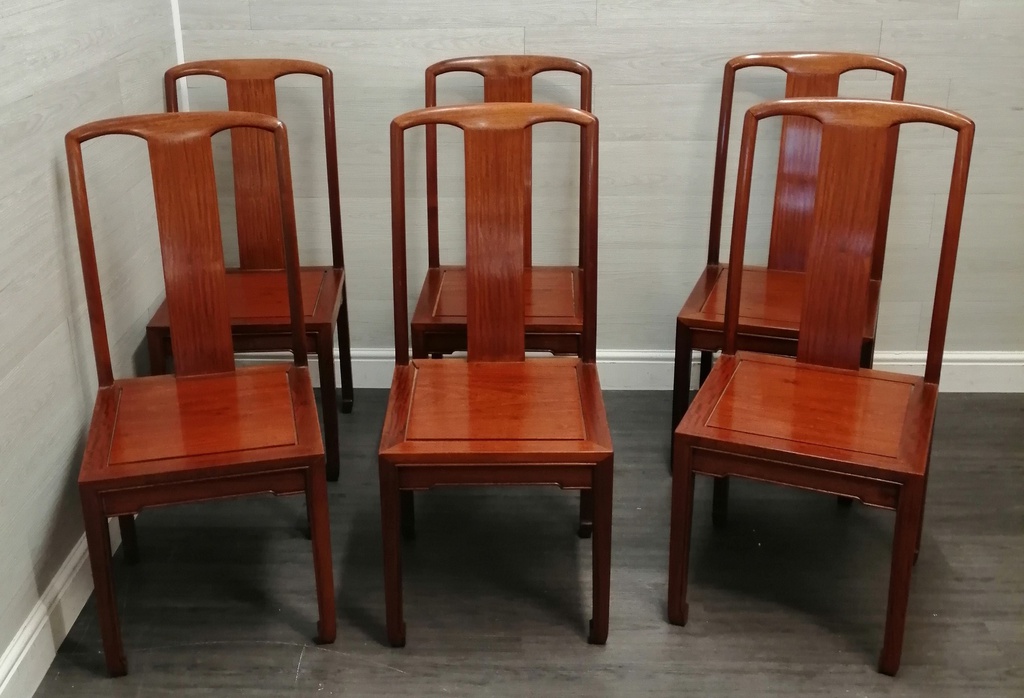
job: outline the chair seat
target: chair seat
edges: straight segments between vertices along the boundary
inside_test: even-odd
[[[612,450],[596,367],[576,359],[555,358],[503,363],[471,363],[462,359],[427,359],[396,367],[383,432],[380,454],[402,465],[475,464],[482,455],[491,463],[498,457],[510,464],[546,462],[593,464],[610,456]]]
[[[718,361],[675,432],[692,439],[695,447],[771,461],[775,453],[782,460],[842,473],[899,481],[924,474],[938,390],[918,377],[873,370],[845,370],[800,363],[790,358],[738,351],[735,356],[724,356]]]
[[[555,333],[578,334],[582,332],[583,318],[580,272],[579,267],[532,267],[524,270],[523,282],[525,291],[525,323],[527,333]],[[414,331],[465,329],[467,309],[467,279],[465,267],[443,266],[428,270],[411,323]]]
[[[798,337],[804,291],[804,272],[786,271],[744,265],[739,315],[739,333],[763,335],[786,338]],[[729,264],[707,266],[698,280],[678,316],[678,321],[691,328],[719,331],[723,330]],[[880,281],[871,280],[869,287],[868,311],[864,329],[864,338],[869,340],[874,338],[878,312]]]
[[[254,270],[228,269],[226,277],[226,290],[233,332],[259,333],[287,330],[291,323],[288,304],[286,275],[284,270]],[[307,325],[333,323],[338,314],[345,277],[345,270],[332,267],[303,267],[300,271],[300,287]],[[147,328],[169,330],[169,316],[166,301],[163,301],[151,320]]]
[[[238,475],[259,471],[269,462],[286,468],[291,460],[308,463],[309,458],[324,454],[308,369],[291,365],[248,367],[235,372],[184,377],[169,375],[119,380],[98,391],[79,482],[83,484],[127,486],[172,481],[186,475],[189,479]]]

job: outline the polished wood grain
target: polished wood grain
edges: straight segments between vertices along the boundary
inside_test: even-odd
[[[560,106],[508,102],[424,109],[399,116],[391,123],[393,256],[396,365],[378,453],[383,544],[387,637],[392,646],[406,644],[402,584],[401,538],[415,535],[412,491],[452,485],[502,486],[548,485],[581,490],[580,535],[592,535],[594,607],[589,642],[604,645],[608,636],[613,451],[595,363],[593,305],[584,314],[582,359],[525,359],[526,293],[524,256],[526,187],[522,175],[529,128],[540,122],[561,122],[580,126],[582,143],[581,224],[591,245],[596,236],[597,120],[587,112]],[[467,359],[410,359],[407,296],[405,153],[405,132],[416,126],[451,124],[465,132],[467,259],[465,272]],[[591,276],[583,283],[597,284]]]
[[[65,140],[78,238],[96,358],[99,386],[78,481],[107,668],[115,676],[127,673],[111,570],[107,517],[118,516],[128,559],[138,559],[134,517],[144,508],[269,492],[306,495],[313,550],[319,614],[318,640],[332,643],[336,625],[326,494],[325,459],[308,369],[287,139],[284,125],[274,117],[244,112],[160,114],[118,118],[83,125],[68,133]],[[82,153],[82,143],[114,133],[143,138],[149,150],[167,299],[169,333],[176,360],[176,376],[115,379],[111,363]],[[283,326],[295,358],[292,365],[235,370],[210,138],[221,131],[240,128],[260,131],[272,139],[280,211],[283,272],[287,281],[288,316]]]
[[[428,270],[412,320],[413,356],[422,357],[465,350],[469,343],[465,336],[468,324],[464,314],[437,312],[445,305],[451,305],[458,288],[454,286],[445,287],[436,280],[440,272],[437,125],[426,125],[426,163]],[[437,80],[440,75],[457,72],[473,72],[483,77],[484,102],[532,102],[534,76],[545,73],[566,73],[578,75],[580,83],[580,109],[590,112],[592,104],[592,75],[589,67],[575,60],[552,56],[520,55],[499,55],[456,58],[434,63],[425,70],[426,108],[437,106]],[[596,304],[596,297],[579,297],[573,286],[562,286],[558,292],[533,294],[529,288],[522,290],[526,295],[526,346],[532,350],[580,354],[582,343],[580,317],[576,307]],[[533,143],[531,131],[526,131],[513,148],[509,146],[502,157],[515,159],[516,167],[506,175],[517,180],[519,214],[506,222],[520,241],[523,268],[532,271]],[[537,268],[545,277],[596,274],[596,259],[590,259],[583,253],[588,248],[580,214],[579,266]],[[445,274],[461,269],[457,267],[447,267]]]
[[[347,294],[342,237],[333,75],[328,67],[309,61],[285,59],[227,59],[188,62],[166,70],[164,80],[167,111],[178,112],[177,83],[184,77],[201,75],[218,77],[224,80],[229,110],[278,116],[276,80],[285,75],[310,75],[321,79],[332,267],[302,267],[301,285],[310,352],[317,354],[321,385],[325,395],[324,424],[328,478],[337,481],[340,464],[338,436],[338,405],[335,397],[334,338],[337,334],[341,368],[341,412],[350,413],[353,401]],[[278,189],[273,135],[257,129],[236,129],[231,132],[235,211],[240,268],[230,270],[227,279],[227,307],[236,351],[268,351],[289,349],[288,316],[284,292],[287,284],[284,273],[282,208]],[[161,374],[174,347],[168,344],[168,314],[162,305],[146,327],[152,372]]]
[[[706,378],[714,352],[723,348],[724,292],[718,282],[729,277],[729,266],[719,262],[729,140],[736,76],[743,68],[770,67],[786,73],[786,98],[837,96],[842,75],[855,70],[871,70],[892,76],[891,99],[903,100],[907,70],[897,62],[875,56],[851,53],[766,53],[735,57],[726,63],[723,79],[715,163],[707,266],[701,278],[691,291],[676,319],[676,345],[672,425],[677,425],[687,408],[693,349],[701,350],[701,382]],[[822,156],[821,127],[816,120],[796,116],[783,118],[767,267],[743,269],[743,287],[756,295],[744,301],[743,324],[740,335],[741,348],[793,356],[800,327],[792,322],[803,315],[804,284],[800,278],[807,264],[813,230],[821,222],[815,220]],[[881,278],[894,173],[898,131],[893,132],[879,135],[872,147],[883,148],[884,167],[869,158],[849,160],[845,165],[876,174],[871,181],[877,201],[865,203],[864,218],[876,217],[867,224],[872,235],[871,297],[865,310],[867,317],[856,329],[864,337],[853,364],[871,367],[878,314],[878,284]],[[760,293],[761,288],[771,289],[770,293]]]
[[[725,315],[723,357],[713,369],[674,434],[674,471],[669,573],[669,621],[684,625],[688,618],[687,585],[695,474],[741,477],[847,497],[896,511],[886,624],[878,671],[894,676],[900,665],[912,567],[920,545],[938,385],[974,130],[972,120],[939,108],[889,101],[825,99],[786,99],[757,105],[747,112],[744,123],[730,255],[731,263],[742,268],[756,135],[759,121],[771,117],[812,118],[820,124],[821,153],[796,358],[737,353],[743,274],[729,274]],[[928,122],[958,133],[939,263],[925,377],[913,377],[859,368],[879,210],[887,204],[876,183],[890,164],[890,137],[897,125]],[[728,489],[716,487],[713,507],[717,524],[724,525]]]

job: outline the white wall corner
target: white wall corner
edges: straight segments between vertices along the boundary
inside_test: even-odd
[[[84,534],[75,545],[34,606],[17,633],[0,657],[0,698],[23,698],[33,695],[45,676],[61,644],[78,617],[93,591],[93,585],[86,541]],[[112,550],[116,550],[120,543],[120,534],[116,518],[109,521]]]
[[[1013,393],[1024,392],[1024,352],[966,352],[946,351],[940,386],[941,391],[953,393],[978,392]],[[597,353],[602,388],[606,390],[671,390],[673,377],[674,353],[667,350],[604,350]],[[354,384],[360,388],[390,388],[395,353],[390,349],[353,349],[353,364]],[[923,375],[926,355],[925,351],[877,351],[874,364],[876,369],[919,375]],[[244,365],[290,360],[284,351],[236,355],[237,364]],[[319,375],[315,357],[310,356],[310,368],[315,385],[319,385]],[[691,375],[691,387],[696,390],[699,367],[695,358]],[[339,363],[336,357],[335,368],[337,372]]]

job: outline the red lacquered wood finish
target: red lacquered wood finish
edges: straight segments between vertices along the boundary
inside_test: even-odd
[[[507,174],[521,179],[521,212],[514,223],[522,227],[522,252],[524,275],[526,346],[528,350],[581,355],[585,307],[596,304],[596,298],[579,292],[584,288],[581,279],[588,274],[596,274],[596,260],[583,255],[585,228],[580,227],[580,258],[577,266],[533,268],[532,262],[532,139],[528,131],[522,138],[521,151],[514,155],[518,171]],[[437,124],[428,124],[426,130],[428,269],[412,319],[413,355],[418,358],[467,350],[467,321],[465,310],[464,266],[441,266],[439,247]],[[526,55],[499,55],[449,59],[429,66],[425,71],[426,108],[437,106],[437,76],[453,72],[473,72],[483,77],[484,102],[532,102],[534,76],[545,72],[566,72],[578,75],[580,80],[580,109],[590,112],[592,103],[592,76],[590,68],[581,62],[561,57]]]
[[[608,631],[613,452],[595,362],[594,307],[585,314],[581,357],[526,360],[524,338],[527,272],[523,257],[524,182],[521,176],[523,146],[532,125],[552,120],[581,126],[583,155],[582,191],[586,254],[596,245],[597,185],[597,120],[589,113],[572,108],[524,103],[493,103],[418,110],[395,118],[391,128],[393,244],[396,365],[379,451],[379,458],[388,640],[397,647],[405,644],[401,573],[401,534],[414,534],[412,491],[447,485],[552,485],[581,491],[582,534],[592,525],[594,610],[589,637],[591,643],[604,644]],[[404,138],[407,128],[448,123],[464,130],[466,146],[467,266],[463,278],[468,326],[467,359],[410,359],[407,287]]]
[[[177,83],[182,78],[199,75],[220,77],[225,83],[229,110],[277,116],[276,80],[284,75],[306,74],[321,80],[332,257],[331,267],[303,267],[300,273],[308,352],[317,354],[321,386],[328,479],[338,480],[340,463],[336,386],[334,367],[334,338],[337,333],[341,370],[342,413],[352,410],[353,396],[347,298],[342,237],[334,100],[333,75],[328,67],[308,61],[281,59],[226,59],[189,62],[168,69],[164,77],[167,111],[178,112]],[[231,132],[233,174],[240,268],[227,270],[227,308],[235,351],[273,351],[290,349],[282,240],[283,226],[272,135],[256,129],[236,129]],[[147,335],[152,373],[163,373],[173,348],[169,338],[168,306],[164,303],[148,323]],[[175,367],[181,358],[175,355]]]
[[[912,567],[919,547],[939,377],[974,129],[970,119],[942,109],[890,101],[823,99],[795,99],[759,104],[746,113],[730,255],[736,267],[742,268],[755,140],[759,120],[773,116],[810,118],[819,122],[821,143],[796,358],[739,352],[746,274],[728,276],[723,356],[713,369],[674,434],[674,470],[669,579],[669,620],[679,625],[687,622],[687,584],[694,474],[715,476],[717,484],[730,475],[838,495],[896,511],[886,628],[878,670],[893,676],[899,669]],[[889,136],[898,125],[913,122],[937,124],[958,132],[939,266],[925,374],[923,378],[858,367],[872,284],[871,270],[877,221],[889,201],[878,191],[877,176],[865,176],[865,170],[881,174],[889,167]],[[714,506],[717,522],[724,525],[727,489],[717,487]]]
[[[325,476],[325,458],[307,361],[302,293],[300,289],[292,189],[285,127],[274,117],[241,112],[142,115],[95,122],[72,130],[66,138],[69,173],[99,384],[79,478],[79,485],[107,669],[112,676],[127,673],[111,570],[107,517],[119,516],[127,559],[138,559],[133,516],[148,507],[265,493],[306,495],[311,532],[319,614],[317,640],[333,643],[336,629]],[[82,156],[82,142],[110,134],[133,135],[148,142],[167,297],[165,305],[170,339],[176,360],[177,374],[115,380],[111,364]],[[230,290],[223,260],[211,142],[213,134],[236,127],[269,135],[275,161],[281,237],[283,331],[295,364],[235,370],[230,326]]]
[[[786,73],[786,98],[836,97],[842,74],[854,70],[871,70],[892,75],[891,100],[903,100],[907,70],[900,64],[877,56],[849,53],[768,53],[734,57],[725,65],[713,186],[708,259],[706,268],[677,316],[672,425],[678,424],[688,406],[693,349],[701,352],[701,383],[710,369],[713,352],[723,349],[724,289],[730,267],[719,260],[729,137],[736,72],[749,67],[773,67]],[[803,307],[803,276],[814,226],[815,204],[821,151],[821,128],[816,120],[791,115],[783,121],[767,267],[744,267],[743,291],[754,295],[743,300],[738,341],[741,349],[795,356]],[[870,277],[872,281],[858,362],[863,367],[871,367],[878,310],[878,287],[882,274],[898,133],[898,128],[885,136],[885,166],[877,170],[875,161],[852,160],[848,165],[872,174],[881,205],[869,207],[877,213]]]

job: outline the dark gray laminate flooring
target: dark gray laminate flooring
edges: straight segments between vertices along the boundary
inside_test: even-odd
[[[734,481],[729,529],[717,533],[710,526],[710,483],[699,479],[692,551],[690,624],[680,629],[665,622],[670,477],[666,468],[670,393],[608,392],[606,398],[616,451],[611,631],[607,647],[588,646],[584,638],[590,611],[590,545],[574,536],[577,496],[553,489],[442,490],[418,496],[418,539],[404,548],[407,648],[385,646],[376,457],[386,391],[357,391],[355,414],[342,416],[342,477],[329,487],[339,620],[339,637],[333,646],[314,645],[315,611],[310,545],[304,535],[301,499],[267,497],[143,512],[138,524],[143,560],[137,567],[114,562],[130,674],[117,680],[105,677],[94,605],[89,603],[64,642],[37,696],[642,696],[1024,696],[1024,396],[941,395],[923,545],[913,584],[902,670],[895,680],[874,672],[882,637],[893,514],[860,506],[841,510],[832,497]]]

